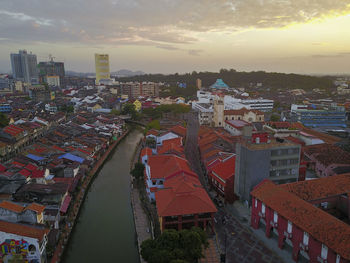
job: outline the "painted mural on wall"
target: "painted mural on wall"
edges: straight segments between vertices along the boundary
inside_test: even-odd
[[[28,262],[35,263],[40,261],[36,257],[31,256],[29,252],[30,248],[28,242],[22,239],[22,240],[7,239],[2,243],[0,245],[0,258],[4,259],[6,262],[10,262],[14,261],[17,262],[30,263]]]

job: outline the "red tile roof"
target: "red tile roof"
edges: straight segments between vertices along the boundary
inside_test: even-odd
[[[310,159],[314,159],[326,166],[326,167],[332,164],[350,164],[350,153],[344,151],[340,148],[336,146],[328,144],[316,144],[318,145],[313,145],[305,146],[303,150],[304,150],[304,154],[308,156]]]
[[[37,212],[39,214],[43,212],[45,208],[45,206],[35,203],[31,203],[30,205],[25,208],[25,210],[31,210]]]
[[[309,195],[305,193],[303,187],[290,185],[286,186],[282,185],[276,185],[269,180],[265,180],[252,190],[251,195],[261,201],[266,205],[307,233],[317,240],[321,242],[346,259],[350,261],[350,226],[310,203],[305,200],[321,197],[322,193],[318,194],[312,193]],[[303,183],[307,185],[306,189],[309,190],[314,185],[319,190],[326,190],[326,186],[331,180],[340,181],[336,184],[340,187],[343,180],[349,181],[344,177],[350,177],[350,174],[347,175],[338,175],[326,178],[319,179],[301,182],[295,184],[301,184]],[[350,193],[350,187],[346,191]],[[328,191],[325,195],[326,197],[329,193]],[[322,183],[322,188],[319,187]],[[306,199],[300,198],[300,196]],[[337,179],[336,177],[342,178]]]
[[[0,204],[0,208],[1,208],[12,211],[17,213],[21,213],[24,209],[24,207],[18,204],[8,201],[2,201]]]
[[[235,172],[235,165],[236,157],[234,154],[233,156],[223,161],[221,161],[218,163],[211,169],[214,174],[218,176],[225,181],[231,177],[234,176]]]
[[[227,120],[224,122],[231,126],[237,129],[241,129],[246,126],[251,126],[251,124],[243,120]]]
[[[0,172],[3,172],[7,170],[7,168],[1,164],[0,165]]]
[[[152,149],[148,147],[146,147],[142,149],[141,152],[141,158],[146,155],[151,156],[152,154]]]
[[[51,231],[48,229],[24,224],[5,222],[7,221],[0,221],[0,231],[2,232],[15,234],[21,236],[34,238],[39,240],[41,242],[44,237],[44,235],[46,235]]]
[[[173,178],[166,181],[164,185],[165,188],[157,191],[155,195],[158,215],[162,217],[169,216],[186,215],[190,214],[213,213],[217,212],[217,209],[208,195],[201,185],[198,179],[189,177],[185,175],[186,176],[178,176]]]
[[[170,176],[175,175],[183,171],[189,174],[196,176],[198,176],[191,171],[189,164],[186,159],[181,158],[175,155],[159,155],[155,156],[150,156],[148,160],[148,163],[150,167],[151,177],[151,179],[155,179],[166,178]]]
[[[175,126],[170,129],[170,131],[184,138],[185,136],[186,138],[187,130],[185,127],[178,125]]]
[[[253,109],[241,108],[243,109],[231,110],[224,110],[224,115],[239,115],[244,116],[242,115],[246,114],[250,112],[253,112],[258,115],[264,115],[264,113],[258,110]]]
[[[178,138],[174,138],[165,140],[162,141],[163,146],[165,144],[173,144],[181,146],[183,141],[181,137],[176,137]]]
[[[159,131],[152,129],[148,131],[146,135],[147,136],[151,135],[158,136],[159,135]]]
[[[350,191],[350,174],[341,174],[341,175],[319,178],[321,179],[303,181],[299,182],[284,184],[279,187],[283,188],[293,194],[306,201],[316,200],[320,199],[339,195],[344,194],[348,194]]]
[[[287,129],[291,127],[291,124],[288,122],[269,122],[268,124],[269,126],[274,128],[277,129]]]
[[[31,174],[31,172],[25,169],[21,169],[23,170],[19,171],[20,174],[26,177],[29,177]]]
[[[157,153],[160,154],[174,154],[181,157],[184,157],[184,151],[183,147],[176,144],[174,144],[166,143],[161,146],[157,147]]]
[[[5,132],[11,135],[12,136],[16,136],[22,133],[23,131],[24,133],[24,129],[21,128],[17,126],[12,124],[12,125],[7,126],[2,130]]]

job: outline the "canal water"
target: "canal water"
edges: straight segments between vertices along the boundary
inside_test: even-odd
[[[62,262],[67,263],[113,262],[130,263],[139,262],[133,217],[130,198],[130,163],[134,150],[142,135],[139,131],[134,130],[125,138],[120,143],[104,165],[90,187],[89,191],[83,204],[78,221],[73,232],[64,256]]]

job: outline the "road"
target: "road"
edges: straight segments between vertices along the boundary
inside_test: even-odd
[[[236,263],[234,262],[242,263],[263,263],[267,262],[274,263],[284,262],[276,254],[263,244],[263,242],[256,237],[249,228],[241,224],[239,220],[225,210],[225,208],[218,208],[218,212],[215,216],[216,221],[215,230],[217,237],[219,250],[224,254],[226,250],[226,263]],[[197,173],[202,184],[208,192],[209,187],[206,179],[201,167],[200,157],[198,145],[198,137],[199,123],[196,113],[188,113],[187,131],[187,135],[185,147],[185,152],[187,160],[189,161],[193,170]],[[222,220],[225,217],[225,225]]]

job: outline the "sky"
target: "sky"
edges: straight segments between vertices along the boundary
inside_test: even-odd
[[[59,61],[65,62],[65,69],[81,72],[94,72],[94,53],[107,53],[110,57],[110,65],[112,72],[120,69],[141,70],[148,73],[180,73],[196,71],[217,71],[221,68],[233,68],[240,71],[262,70],[277,72],[290,72],[306,74],[337,74],[350,73],[350,0],[58,0],[1,0],[0,11],[0,72],[10,72],[10,54],[25,49],[37,55],[39,61],[46,61],[51,53]]]

